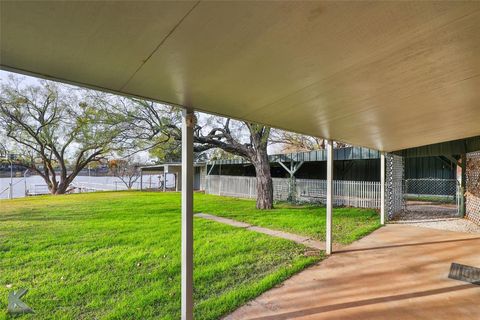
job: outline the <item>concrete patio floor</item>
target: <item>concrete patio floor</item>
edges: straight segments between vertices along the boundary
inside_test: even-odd
[[[225,319],[398,319],[480,319],[480,286],[449,279],[448,275],[451,262],[480,267],[480,234],[471,234],[446,231],[403,225],[387,225],[314,266],[291,278],[278,287],[267,292],[229,315]]]

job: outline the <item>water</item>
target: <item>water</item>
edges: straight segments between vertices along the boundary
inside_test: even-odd
[[[95,176],[78,176],[73,180],[75,185],[83,188],[87,188],[91,191],[113,190],[127,190],[126,186],[119,178],[110,176],[103,176],[99,177]],[[30,176],[25,179],[18,177],[13,178],[13,197],[16,198],[25,197],[26,189],[30,192],[45,193],[48,191],[46,184],[41,176]],[[143,175],[143,188],[158,188],[160,181],[160,177],[157,173],[156,175]],[[9,188],[10,178],[0,178],[0,199],[8,199],[9,195],[8,186]],[[167,181],[166,188],[175,188],[175,176],[172,174],[167,174]],[[133,189],[140,189],[140,179],[133,184]]]

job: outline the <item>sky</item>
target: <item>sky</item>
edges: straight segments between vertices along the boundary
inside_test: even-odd
[[[38,78],[28,76],[20,75],[16,73],[8,72],[9,71],[0,70],[0,81],[4,82],[2,81],[8,80],[8,76],[11,75],[21,76],[25,78],[25,83],[28,84],[34,84],[38,83]]]

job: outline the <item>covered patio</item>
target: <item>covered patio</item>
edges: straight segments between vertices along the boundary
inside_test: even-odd
[[[184,107],[182,134],[182,286],[182,319],[193,319],[193,183],[194,175],[193,150],[194,110],[202,111],[328,139],[327,152],[327,230],[326,253],[332,253],[332,222],[333,140],[366,147],[381,151],[381,175],[382,189],[381,222],[386,223],[385,179],[386,153],[414,147],[480,136],[480,105],[480,2],[189,2],[27,2],[1,1],[1,69],[42,77],[124,95],[140,97]],[[466,318],[478,316],[478,288],[470,284],[454,284],[446,278],[449,263],[459,258],[478,267],[478,239],[464,240],[461,235],[397,226],[387,226],[361,242],[349,252],[341,252],[318,267],[326,272],[319,284],[310,278],[300,286],[285,286],[285,290],[291,289],[296,306],[285,304],[276,311],[259,308],[245,311],[249,317],[271,316],[275,319],[306,316],[317,317],[327,310],[336,311],[339,318],[358,318],[360,312],[367,318],[383,318],[388,310],[390,318],[462,315]],[[419,304],[410,304],[414,311],[405,307],[414,298],[418,298]]]
[[[275,320],[288,319],[436,319],[478,319],[480,312],[478,301],[480,294],[480,288],[475,285],[448,279],[451,260],[468,265],[480,265],[480,256],[477,251],[480,246],[480,235],[460,233],[400,225],[387,225],[355,243],[337,252],[331,257],[284,282],[284,284],[265,293],[225,318],[230,320],[237,319]]]

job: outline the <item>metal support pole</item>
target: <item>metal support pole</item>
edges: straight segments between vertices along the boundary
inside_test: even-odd
[[[386,214],[385,205],[385,153],[381,151],[380,157],[381,161],[380,162],[381,172],[380,176],[381,184],[381,196],[380,194],[381,200],[381,214],[380,212],[381,225],[385,225],[385,212]]]
[[[140,191],[143,191],[143,171],[144,170],[140,169]]]
[[[327,144],[327,187],[326,210],[326,254],[328,255],[332,253],[332,222],[333,200],[333,141],[328,139]]]
[[[29,170],[28,168],[27,170],[25,170],[23,175],[24,179],[24,191],[25,197],[28,196],[27,182],[26,178],[27,180],[27,174]]]
[[[10,176],[9,193],[9,199],[13,199],[13,161],[10,161]]]
[[[181,286],[181,316],[182,320],[192,320],[193,318],[193,227],[193,179],[194,175],[193,156],[193,128],[195,124],[195,117],[192,110],[183,110],[182,133],[182,186],[181,191],[182,197],[181,201],[182,211],[182,245]]]
[[[466,165],[467,159],[466,154],[462,154],[461,157],[461,179],[460,202],[460,217],[464,217],[466,213],[466,201],[465,197],[466,189],[466,178],[467,180],[466,173]]]
[[[163,176],[163,192],[167,191],[166,190],[166,181],[167,183],[166,179],[167,181],[166,176],[167,178],[166,174],[165,169],[164,167]]]

